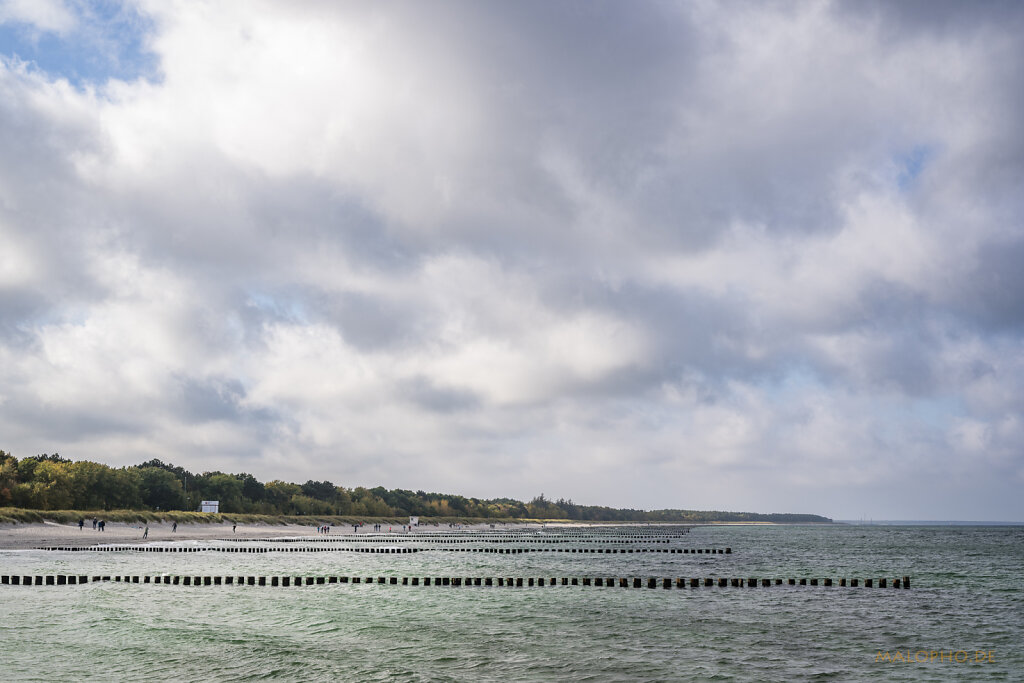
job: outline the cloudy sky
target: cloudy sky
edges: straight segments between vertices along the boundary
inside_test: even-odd
[[[121,466],[155,457],[196,470],[248,471],[260,477],[528,499],[541,492],[587,504],[818,513],[837,518],[1024,520],[1024,40],[1024,5],[1018,2],[228,2],[0,0],[0,447],[20,457],[47,452]]]

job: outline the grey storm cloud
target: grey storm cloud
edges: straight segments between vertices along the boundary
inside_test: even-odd
[[[1016,518],[1024,514],[1014,490],[1024,478],[1023,248],[1022,23],[1020,3],[484,3],[128,3],[136,64],[97,17],[73,3],[50,15],[5,12],[0,21],[52,37],[43,55],[35,42],[0,47],[0,447],[20,455],[50,451],[122,465],[155,457],[191,468],[251,472],[260,477],[449,491],[478,496],[565,496],[581,502],[626,506],[808,511],[834,516]],[[111,74],[90,77],[107,58],[99,53],[79,70],[65,65],[85,45],[110,56]],[[901,497],[894,477],[915,482]]]

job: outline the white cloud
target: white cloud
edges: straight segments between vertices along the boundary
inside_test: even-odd
[[[445,4],[370,5],[143,2],[154,32],[140,39],[159,59],[159,79],[111,80],[88,89],[10,60],[0,63],[0,428],[17,455],[50,450],[127,465],[153,456],[194,468],[254,471],[260,476],[529,497],[540,491],[592,503],[811,511],[857,517],[866,505],[895,510],[884,494],[894,472],[934,477],[980,459],[990,470],[973,484],[979,516],[1005,516],[1016,502],[985,502],[985,489],[1023,469],[1021,317],[1016,255],[1024,252],[1017,187],[1024,161],[1016,115],[1020,48],[1012,21],[970,20],[945,33],[895,7],[856,11],[826,3],[789,7],[722,5],[595,7],[573,13],[556,6]],[[918,516],[939,516],[944,502],[934,495]],[[42,30],[73,31],[52,18],[31,20]]]
[[[75,15],[68,8],[62,0],[1,0],[0,5],[0,24],[11,22],[28,24],[40,31],[51,32],[63,35],[75,29],[77,22]]]

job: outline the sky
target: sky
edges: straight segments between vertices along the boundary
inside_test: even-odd
[[[836,518],[1024,520],[1024,24],[1020,2],[413,1],[357,2],[0,0],[0,448],[22,457],[46,452],[123,467],[156,458],[197,471],[249,472],[261,479],[436,491],[475,497],[554,498],[619,507],[814,513]]]

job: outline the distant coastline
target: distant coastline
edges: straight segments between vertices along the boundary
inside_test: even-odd
[[[265,526],[329,524],[335,526],[348,526],[372,523],[402,525],[409,522],[408,514],[360,515],[313,514],[299,515],[271,515],[236,512],[209,513],[175,510],[130,509],[104,510],[46,510],[10,507],[0,507],[0,524],[38,523],[75,524],[79,520],[104,519],[110,522],[130,523],[163,522],[185,524],[213,525],[226,523],[255,524]],[[417,516],[421,526],[451,524],[534,525],[743,525],[833,524],[833,520],[815,515],[741,513],[704,511],[673,511],[654,511],[654,513],[682,513],[686,516],[668,516],[658,519],[632,519],[628,517],[593,520],[539,517],[487,517],[451,515],[443,516]]]
[[[276,480],[262,482],[249,473],[204,472],[200,474],[154,459],[134,466],[117,468],[91,461],[74,461],[55,453],[18,458],[0,449],[0,522],[43,521],[31,512],[43,512],[54,521],[77,521],[78,517],[121,515],[123,521],[174,519],[178,522],[207,520],[172,516],[212,512],[232,515],[235,520],[274,524],[307,523],[312,519],[345,524],[364,519],[385,520],[400,524],[402,518],[419,517],[447,522],[545,520],[589,522],[661,522],[691,524],[723,522],[829,523],[833,520],[814,514],[707,511],[684,509],[636,509],[580,504],[561,498],[554,500],[541,493],[528,502],[510,498],[483,499],[456,494],[395,489],[339,486],[330,481],[307,481],[301,484]]]
[[[837,524],[843,524],[859,526],[1024,526],[1024,522],[1018,521],[981,521],[959,520],[833,520]]]

